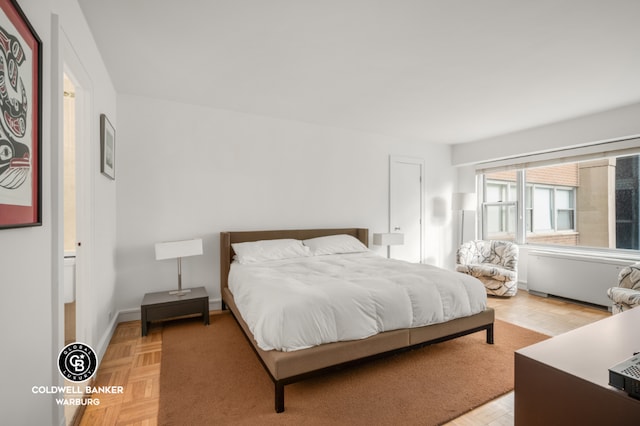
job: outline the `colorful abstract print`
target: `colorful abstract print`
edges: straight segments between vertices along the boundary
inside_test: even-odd
[[[25,62],[25,54],[22,46],[18,38],[8,33],[4,28],[0,26],[0,88],[0,187],[12,190],[16,189],[23,185],[30,173],[31,163],[31,154],[29,146],[19,141],[23,139],[27,131],[27,117],[29,108],[28,97],[22,79],[19,74],[22,66]]]

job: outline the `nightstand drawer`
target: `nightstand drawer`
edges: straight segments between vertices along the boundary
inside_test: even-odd
[[[201,287],[192,289],[188,292],[180,295],[172,294],[168,292],[149,293],[144,296],[141,306],[141,314],[142,336],[146,336],[148,331],[148,326],[151,321],[160,321],[174,319],[174,318],[197,314],[202,315],[204,324],[209,325],[209,301],[208,296],[204,287]]]
[[[155,305],[146,306],[146,317],[147,321],[164,320],[187,315],[192,314],[202,314],[203,310],[203,305],[208,304],[208,300],[200,299],[196,300],[191,300]]]

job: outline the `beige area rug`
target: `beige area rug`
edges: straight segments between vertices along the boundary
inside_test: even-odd
[[[485,344],[486,333],[482,332],[355,366],[285,386],[285,412],[278,414],[274,412],[274,385],[230,313],[212,314],[210,326],[203,326],[201,320],[166,323],[163,327],[158,425],[319,425],[330,424],[395,425],[399,424],[436,425],[450,420],[512,390],[514,385],[514,351],[545,339],[545,335],[504,322],[495,321],[495,345]]]

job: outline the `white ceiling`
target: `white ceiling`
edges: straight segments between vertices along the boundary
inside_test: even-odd
[[[141,95],[267,116],[435,142],[454,143],[475,140],[640,102],[640,0],[214,0],[79,0],[118,93]]]

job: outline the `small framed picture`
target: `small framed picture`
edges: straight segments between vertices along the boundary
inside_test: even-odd
[[[103,174],[111,179],[115,179],[115,130],[109,121],[105,114],[100,114],[100,134],[101,156],[101,171]]]

